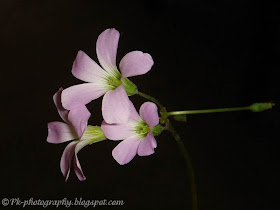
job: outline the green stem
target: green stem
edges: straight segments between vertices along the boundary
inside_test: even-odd
[[[194,174],[194,172],[189,154],[180,137],[176,131],[175,130],[173,126],[169,123],[168,125],[168,129],[172,134],[178,145],[185,159],[188,170],[188,175],[191,189],[192,203],[193,210],[198,210],[198,205],[196,189]]]
[[[191,110],[181,111],[177,111],[167,112],[165,116],[167,117],[173,115],[177,115],[192,114],[196,114],[209,113],[226,112],[236,111],[251,110],[251,107],[249,106],[245,107],[241,107],[227,108],[214,109],[200,110]]]
[[[163,108],[163,104],[162,106],[159,101],[151,96],[150,96],[139,91],[138,90],[137,94],[142,97],[147,99],[153,102],[159,106],[159,108]]]
[[[178,115],[195,114],[210,113],[225,112],[238,111],[249,110],[253,112],[261,112],[272,108],[275,104],[271,102],[268,102],[264,103],[255,103],[249,106],[243,107],[224,108],[215,109],[199,110],[195,110],[177,111],[167,112],[163,115],[166,117],[173,115]]]

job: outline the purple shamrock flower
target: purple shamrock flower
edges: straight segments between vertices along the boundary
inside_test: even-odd
[[[113,157],[118,163],[122,165],[126,164],[131,161],[136,154],[140,156],[146,156],[150,155],[154,153],[154,148],[156,148],[157,144],[152,131],[153,127],[159,124],[159,119],[157,107],[154,103],[149,102],[145,102],[140,108],[140,117],[131,101],[130,104],[130,114],[129,119],[126,123],[118,124],[109,124],[103,121],[101,127],[106,137],[111,140],[124,140],[116,146],[112,152]],[[129,112],[129,110],[126,111]]]
[[[65,142],[73,140],[66,147],[62,155],[60,165],[61,170],[66,182],[68,178],[70,173],[70,168],[73,156],[74,156],[74,169],[76,174],[80,181],[87,179],[84,175],[80,164],[78,159],[77,154],[81,149],[87,145],[97,141],[101,138],[106,139],[100,127],[96,126],[87,126],[87,122],[90,116],[90,113],[85,106],[81,106],[75,109],[70,112],[64,109],[61,102],[61,94],[63,89],[61,88],[54,94],[53,99],[56,106],[59,114],[64,121],[65,122],[52,122],[48,123],[48,133],[47,142],[56,144]],[[78,134],[80,131],[82,135],[80,138]],[[99,129],[101,132],[98,133]]]
[[[81,105],[84,105],[101,96],[104,95],[102,106],[102,112],[104,120],[108,123],[123,123],[127,121],[129,117],[129,112],[127,112],[130,105],[126,90],[124,87],[128,77],[145,74],[150,70],[154,63],[152,58],[149,54],[138,51],[131,52],[125,55],[120,62],[119,66],[121,73],[118,70],[116,64],[116,57],[119,37],[120,35],[116,29],[107,29],[99,35],[96,45],[97,56],[102,68],[86,54],[82,51],[79,51],[72,68],[72,74],[77,78],[88,83],[76,85],[65,89],[62,94],[62,101],[63,107],[69,110],[75,109]]]

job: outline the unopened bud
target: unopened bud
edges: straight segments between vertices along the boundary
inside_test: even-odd
[[[265,110],[270,109],[276,104],[273,103],[255,103],[250,106],[250,110],[254,112],[260,112]]]

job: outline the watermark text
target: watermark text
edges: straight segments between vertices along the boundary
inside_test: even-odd
[[[19,198],[3,198],[2,201],[2,206],[21,206],[24,208],[28,206],[40,206],[44,208],[47,208],[48,206],[52,206],[57,208],[61,206],[68,208],[72,206],[80,206],[86,208],[90,207],[103,206],[121,206],[125,204],[126,203],[122,200],[109,200],[105,199],[97,200],[91,200],[80,198],[70,199],[66,198],[54,200],[42,199],[34,199],[32,196],[31,198],[23,200]]]

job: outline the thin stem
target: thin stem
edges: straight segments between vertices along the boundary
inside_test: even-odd
[[[148,95],[138,91],[137,94],[142,97],[147,99],[153,102],[159,106],[159,108],[163,108],[163,104],[162,106],[159,101],[151,96]]]
[[[200,110],[191,110],[181,111],[177,111],[167,112],[165,116],[167,117],[173,115],[178,115],[191,114],[195,114],[210,113],[225,112],[238,111],[247,110],[251,110],[251,107],[249,106],[245,107],[241,107],[227,108],[214,109]]]
[[[180,137],[176,131],[175,130],[173,126],[169,123],[168,128],[168,129],[172,134],[176,141],[180,149],[183,154],[188,170],[188,176],[190,184],[191,190],[192,204],[193,210],[198,210],[198,205],[196,189],[194,174],[194,172],[190,158],[189,154]]]

